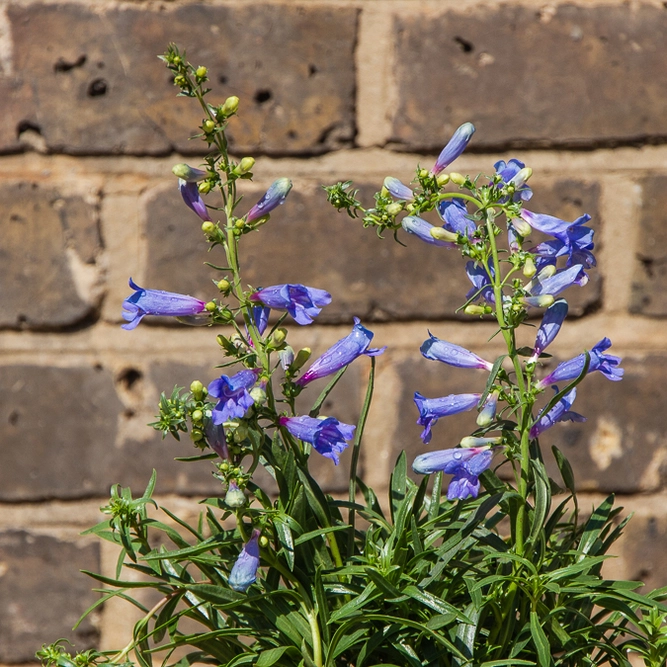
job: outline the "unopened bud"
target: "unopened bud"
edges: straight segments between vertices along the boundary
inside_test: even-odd
[[[246,499],[245,495],[234,480],[231,480],[227,491],[225,497],[224,501],[227,506],[233,508],[243,507],[246,503]]]
[[[221,111],[224,116],[229,116],[234,114],[237,112],[239,105],[239,98],[236,96],[229,96],[225,101],[221,108]]]
[[[542,269],[541,269],[537,277],[541,281],[551,277],[556,274],[557,270],[556,265],[547,265]]]
[[[516,189],[517,189],[524,185],[528,179],[532,176],[533,170],[529,167],[523,167],[508,183],[514,185]]]
[[[479,413],[476,422],[479,426],[484,427],[489,425],[495,419],[498,399],[500,391],[496,390],[487,395],[483,408]]]
[[[452,172],[451,174],[450,172],[450,180],[455,184],[461,186],[465,184],[467,180],[467,178],[461,174],[456,172]]]
[[[467,448],[474,447],[482,447],[501,444],[502,440],[502,436],[488,438],[469,436],[462,438],[460,443],[461,447]]]
[[[309,359],[312,353],[311,348],[305,347],[300,349],[291,365],[291,370],[295,371],[299,370]]]
[[[197,422],[201,421],[203,417],[203,413],[201,410],[197,409],[192,412],[191,417],[191,418],[193,422]]]
[[[555,300],[554,296],[549,294],[537,296],[528,297],[524,297],[525,304],[531,306],[541,308],[546,308],[553,304]]]
[[[190,386],[190,390],[194,396],[195,400],[202,400],[205,394],[205,390],[203,384],[198,380],[194,380]]]
[[[245,225],[245,221],[241,219],[237,219],[234,224],[234,226],[238,229],[242,229]]]
[[[192,430],[190,436],[192,441],[195,442],[199,442],[203,440],[204,436],[203,432],[197,429],[193,429],[195,430]]]
[[[179,74],[174,79],[174,84],[180,87],[185,87],[183,86],[187,85],[187,80],[184,76]]]
[[[257,386],[251,389],[249,393],[251,397],[256,405],[262,405],[266,403],[267,397],[266,391],[262,386]]]
[[[486,312],[485,307],[473,304],[468,304],[464,309],[465,314],[477,316],[484,315]]]
[[[456,233],[451,232],[447,230],[442,227],[434,227],[430,230],[430,234],[434,239],[447,242],[455,243],[458,237]]]
[[[443,173],[438,176],[436,180],[438,187],[442,187],[447,184],[450,180],[450,175],[445,173]]]
[[[203,181],[198,185],[198,189],[201,194],[207,194],[211,191],[213,187],[213,183],[209,180],[205,180],[207,181]]]
[[[249,172],[253,167],[255,163],[255,159],[252,157],[244,157],[240,162],[235,171],[239,174],[245,174]]]
[[[402,205],[396,202],[395,202],[387,206],[386,210],[389,215],[394,216],[395,216],[403,210],[403,209]]]
[[[204,79],[207,75],[207,69],[205,66],[201,66],[196,69],[195,73],[198,79]]]
[[[531,278],[535,275],[536,271],[536,267],[533,259],[529,257],[526,260],[523,267],[523,275],[529,278]]]
[[[215,232],[216,228],[215,224],[210,221],[206,221],[202,224],[201,228],[204,233],[208,235],[212,235]]]
[[[271,337],[271,341],[274,346],[278,346],[282,344],[285,340],[288,332],[285,328],[281,327],[274,331]]]
[[[210,301],[205,304],[205,310],[209,312],[213,312],[217,310],[217,305],[214,301]]]
[[[427,169],[423,169],[423,168],[419,170],[418,174],[419,178],[421,178],[423,179],[429,176],[429,172]]]
[[[529,236],[531,232],[531,228],[529,224],[522,218],[514,218],[510,221],[512,225],[516,231],[520,236],[525,237]]]
[[[219,281],[218,280],[217,286],[221,293],[225,294],[226,295],[230,292],[231,288],[231,284],[227,279],[223,279]]]
[[[209,172],[196,168],[192,167],[184,163],[180,163],[173,166],[172,169],[173,174],[179,178],[187,182],[197,182],[207,178]]]
[[[265,548],[269,545],[269,541],[267,537],[263,536],[261,536],[259,540],[259,543],[260,547]]]
[[[278,353],[280,364],[283,370],[287,370],[294,361],[294,351],[291,346],[287,345]]]
[[[212,133],[216,126],[215,122],[209,119],[208,119],[203,122],[202,127],[205,133]]]

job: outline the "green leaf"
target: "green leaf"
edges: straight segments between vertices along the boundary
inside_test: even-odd
[[[390,493],[392,523],[396,524],[396,515],[404,500],[407,489],[407,459],[405,451],[402,451],[398,458],[391,476]]]
[[[533,459],[529,462],[533,470],[535,507],[532,516],[532,522],[529,538],[532,543],[542,533],[545,520],[551,504],[551,495],[548,475],[543,463],[538,460]]]
[[[282,656],[286,653],[292,657],[298,659],[301,655],[297,648],[293,646],[283,646],[263,651],[262,651],[254,666],[259,667],[270,667],[280,660]]]
[[[407,595],[440,614],[447,615],[454,614],[462,623],[466,624],[475,625],[475,621],[472,620],[454,606],[437,597],[426,591],[421,590],[413,585],[408,585],[402,592]]]
[[[496,379],[497,375],[501,368],[503,361],[509,355],[500,355],[495,361],[489,374],[485,388],[478,403],[477,408],[480,409],[483,407],[487,397]]]
[[[573,496],[576,495],[574,475],[570,464],[565,456],[556,446],[552,446],[552,451],[564,484]]]
[[[278,515],[274,517],[274,525],[286,559],[289,567],[290,571],[294,570],[295,559],[294,552],[294,543],[289,523],[284,515]]]
[[[608,519],[613,506],[614,498],[614,494],[610,494],[593,513],[585,525],[577,551],[582,557],[589,554],[599,537]]]
[[[538,663],[539,667],[548,667],[553,664],[549,643],[539,620],[537,612],[531,610],[530,615],[530,628],[531,634],[538,656]]]

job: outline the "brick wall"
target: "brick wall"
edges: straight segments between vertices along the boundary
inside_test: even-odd
[[[158,471],[158,495],[187,515],[197,511],[190,497],[219,491],[207,465],[178,465],[172,457],[192,453],[188,442],[163,441],[150,428],[159,392],[197,378],[209,382],[221,357],[210,330],[143,324],[133,334],[120,330],[120,307],[130,274],[141,285],[214,297],[198,219],[180,203],[170,167],[199,148],[187,139],[201,120],[194,105],[178,98],[157,56],[171,40],[186,48],[192,61],[208,65],[217,101],[235,93],[242,99],[240,116],[230,129],[235,152],[258,157],[250,200],[277,176],[291,176],[296,187],[262,233],[244,244],[246,279],[254,284],[296,281],[328,288],[335,298],[314,327],[293,331],[294,341],[321,351],[348,331],[352,315],[362,316],[389,350],[379,361],[379,386],[361,466],[368,481],[382,489],[399,449],[421,452],[412,394],[416,388],[429,395],[479,390],[483,378],[425,362],[417,352],[428,330],[481,352],[493,328],[452,317],[466,286],[456,254],[414,242],[405,248],[376,236],[327,206],[318,184],[353,177],[366,195],[388,174],[408,180],[417,159],[427,165],[460,122],[471,120],[478,130],[470,149],[456,164],[461,172],[489,171],[496,158],[522,157],[535,171],[533,208],[571,219],[583,210],[593,215],[600,263],[591,285],[571,298],[574,317],[559,335],[559,354],[568,357],[608,334],[627,371],[622,384],[589,377],[577,405],[589,421],[553,429],[546,437],[571,456],[586,503],[613,490],[636,515],[608,570],[614,576],[645,579],[650,587],[667,584],[667,448],[664,379],[667,368],[667,86],[667,7],[662,2],[485,2],[362,0],[283,2],[89,2],[2,2],[0,12],[0,227],[0,601],[0,664],[29,663],[36,648],[59,637],[72,637],[78,646],[123,646],[130,613],[110,603],[74,634],[70,629],[81,611],[96,598],[78,568],[113,571],[114,550],[78,534],[100,518],[97,509],[115,481],[141,492],[153,467]],[[326,410],[349,422],[358,414],[365,370],[360,362]],[[345,472],[323,462],[315,472],[332,492],[345,489]],[[452,443],[469,429],[469,416],[449,420]]]

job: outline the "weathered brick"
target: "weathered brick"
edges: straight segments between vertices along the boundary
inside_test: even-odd
[[[35,183],[0,184],[0,222],[3,232],[3,240],[0,250],[0,277],[3,287],[0,297],[0,327],[15,328],[52,328],[72,326],[83,322],[94,314],[97,300],[87,290],[77,274],[80,268],[95,270],[96,257],[101,247],[96,208],[81,197],[63,195],[55,189],[41,186]]]
[[[173,41],[186,50],[193,63],[208,65],[215,104],[231,94],[241,97],[241,116],[230,125],[231,148],[243,152],[291,153],[324,152],[350,143],[354,134],[354,51],[357,11],[353,9],[285,5],[217,6],[194,4],[152,10],[144,7],[125,7],[121,9],[93,9],[79,3],[25,6],[15,3],[8,10],[14,48],[13,74],[1,83],[13,103],[5,112],[3,127],[11,129],[0,136],[5,151],[18,148],[17,133],[23,128],[37,128],[51,151],[101,154],[108,153],[161,154],[176,149],[182,152],[205,151],[204,143],[187,141],[201,122],[201,110],[195,101],[175,98],[176,91],[164,66],[155,58]]]
[[[661,84],[667,74],[667,63],[661,50],[667,35],[667,13],[664,8],[649,4],[631,5],[611,4],[594,6],[573,3],[544,7],[509,4],[481,6],[464,11],[413,12],[395,19],[396,79],[399,92],[393,124],[393,139],[410,150],[440,148],[459,124],[471,120],[479,130],[473,142],[476,147],[567,145],[597,145],[601,142],[634,142],[664,134],[663,111],[667,102],[667,91]]]
[[[655,175],[642,180],[642,205],[640,222],[639,243],[636,253],[630,305],[631,312],[652,316],[667,316],[667,274],[664,269],[667,261],[667,176]]]
[[[73,632],[72,628],[83,612],[99,596],[91,591],[92,580],[80,573],[79,568],[99,572],[100,566],[99,544],[81,545],[42,535],[36,535],[23,531],[7,531],[0,533],[0,598],[4,601],[0,608],[0,662],[11,664],[34,661],[34,653],[44,643],[50,643],[60,638],[68,638],[79,651],[96,646],[99,634],[89,617]]]

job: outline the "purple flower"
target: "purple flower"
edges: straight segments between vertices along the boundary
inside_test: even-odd
[[[476,230],[476,225],[468,216],[468,212],[465,203],[459,198],[444,200],[438,203],[437,208],[439,214],[444,223],[444,228],[449,231],[466,236],[470,238]]]
[[[582,286],[586,285],[588,281],[588,277],[582,265],[576,265],[552,273],[547,270],[545,278],[543,271],[526,286],[529,296],[524,299],[528,305],[540,306],[542,301],[537,297],[551,296],[554,297],[569,287],[575,284]]]
[[[457,129],[450,140],[445,147],[444,147],[431,170],[432,175],[437,176],[457,158],[461,155],[467,146],[475,130],[474,124],[466,122]]]
[[[210,419],[205,426],[205,431],[208,443],[211,448],[224,460],[229,460],[229,453],[226,440],[224,428],[222,424],[216,424]]]
[[[475,262],[471,261],[466,263],[466,273],[473,286],[466,296],[467,300],[477,301],[482,298],[489,303],[495,303],[495,296],[489,275],[485,267]]]
[[[533,354],[530,361],[536,361],[539,356],[556,337],[568,312],[568,303],[563,299],[559,299],[550,306],[544,313],[541,324],[537,333]]]
[[[201,220],[206,221],[211,221],[210,215],[198,189],[197,182],[189,182],[182,179],[179,179],[178,183],[180,192],[185,204],[198,215]]]
[[[259,302],[270,308],[287,310],[299,325],[307,325],[313,322],[315,317],[320,313],[322,308],[331,302],[331,295],[323,290],[298,284],[281,284],[258,290],[249,297],[251,301]]]
[[[409,201],[413,199],[414,195],[412,190],[398,179],[387,176],[384,181],[384,186],[389,193],[395,198],[401,200]]]
[[[256,204],[251,208],[246,217],[246,222],[251,222],[268,214],[280,205],[282,205],[292,187],[292,183],[290,179],[286,178],[280,178],[275,181]]]
[[[481,358],[477,355],[462,347],[437,338],[429,332],[430,338],[425,341],[420,348],[422,355],[427,359],[440,361],[453,366],[463,368],[476,368],[490,370],[493,368],[493,364]]]
[[[219,400],[212,412],[212,419],[214,424],[219,425],[232,418],[243,418],[254,402],[248,390],[256,383],[259,369],[244,369],[230,377],[224,375],[208,384],[208,395]]]
[[[525,164],[521,161],[517,159],[511,159],[507,162],[500,160],[494,164],[495,171],[500,177],[502,184],[508,184],[512,183],[516,185],[516,190],[513,196],[513,202],[518,200],[527,201],[532,198],[533,194],[531,188],[525,185],[525,181],[521,182],[519,175],[521,170],[525,169]]]
[[[260,553],[258,541],[260,536],[260,530],[254,529],[250,540],[245,544],[233,567],[228,579],[229,586],[234,590],[240,592],[245,592],[251,584],[255,583],[260,561]]]
[[[179,317],[191,316],[202,312],[205,308],[205,302],[187,295],[158,290],[145,289],[137,286],[130,277],[129,285],[135,292],[122,303],[122,317],[128,322],[121,327],[127,330],[133,330],[146,315],[169,316]]]
[[[335,373],[352,362],[361,355],[376,356],[383,353],[386,347],[378,348],[368,348],[374,334],[360,324],[360,320],[355,317],[352,332],[347,336],[337,342],[312,363],[308,370],[295,381],[297,385],[304,386],[312,381]]]
[[[407,216],[402,219],[401,224],[404,230],[415,235],[428,244],[452,248],[456,247],[456,243],[452,241],[447,241],[434,238],[431,234],[431,230],[436,228],[425,220],[417,216]]]
[[[253,320],[256,326],[260,335],[262,335],[266,330],[268,326],[268,321],[270,313],[270,308],[262,306],[257,306],[252,309]]]
[[[581,422],[586,421],[586,418],[570,409],[576,397],[576,387],[561,398],[559,402],[546,414],[540,413],[536,421],[531,428],[529,434],[531,439],[537,438],[542,432],[550,428],[557,422],[568,421],[572,421]],[[558,391],[557,387],[554,387],[555,391]]]
[[[418,392],[415,392],[414,399],[420,414],[417,424],[424,426],[424,430],[421,434],[422,441],[426,444],[431,441],[431,428],[440,418],[451,415],[470,410],[477,405],[482,395],[477,393],[463,394],[453,394],[443,397],[431,399],[427,399]]]
[[[324,456],[333,460],[337,466],[339,462],[339,456],[347,447],[347,441],[352,440],[356,426],[343,423],[332,417],[326,418],[314,418],[307,416],[297,417],[279,417],[280,426],[285,426],[289,432],[297,438],[312,445],[314,449]]]
[[[603,353],[611,346],[611,341],[605,337],[595,345],[589,353],[589,364],[587,374],[598,370],[611,381],[621,381],[624,371],[619,365],[621,361],[620,357]],[[547,376],[535,385],[538,390],[542,390],[548,386],[560,382],[575,380],[583,371],[587,355],[583,353],[571,359],[561,363]]]
[[[472,447],[468,448],[457,448],[430,452],[419,456],[413,461],[412,469],[419,474],[429,474],[440,471],[454,476],[448,487],[448,500],[463,499],[470,497],[477,498],[480,488],[479,475],[490,466],[493,455],[493,449],[486,447]]]

